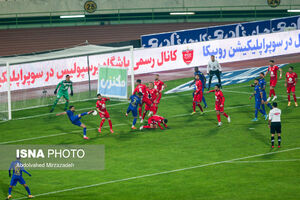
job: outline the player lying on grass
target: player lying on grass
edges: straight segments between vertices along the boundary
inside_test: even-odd
[[[85,112],[77,115],[74,115],[75,111],[75,107],[74,106],[70,106],[68,111],[61,113],[55,115],[58,116],[67,114],[69,119],[73,125],[75,125],[83,128],[83,139],[89,140],[87,139],[89,139],[86,135],[86,126],[80,121],[81,117],[85,116],[86,115],[90,114],[94,111]]]
[[[163,124],[165,128],[168,128],[167,124],[168,120],[160,116],[156,115],[153,116],[148,119],[148,124],[144,126],[142,126],[141,125],[140,130],[147,129],[155,129],[159,127],[160,127],[161,131],[162,130],[164,129],[162,125],[160,124]]]
[[[262,106],[262,101],[263,103],[261,89],[259,83],[259,79],[255,79],[254,81],[254,85],[252,85],[254,88],[254,93],[249,97],[250,101],[254,95],[255,99],[255,118],[251,121],[258,121],[258,112],[261,112],[265,118],[266,121],[268,116],[267,117],[265,110],[261,108]]]
[[[280,71],[280,75],[279,79],[283,78],[282,77],[282,68],[281,70],[278,66],[274,65],[274,60],[270,60],[269,62],[270,66],[269,66],[265,76],[270,72],[270,91],[269,96],[267,100],[268,102],[272,99],[271,98],[273,94],[273,98],[272,101],[274,101],[277,97],[275,93],[275,89],[277,82],[277,74],[278,70]]]
[[[294,68],[291,66],[290,68],[289,66],[289,70],[286,74],[285,87],[287,88],[288,102],[288,106],[290,106],[291,105],[290,94],[292,92],[296,108],[297,106],[298,108],[297,100],[295,92],[296,82],[297,84],[297,78],[298,78],[296,73],[294,72],[293,71]]]
[[[28,198],[32,198],[31,192],[29,188],[26,184],[25,180],[23,178],[22,173],[24,172],[30,176],[32,175],[24,169],[23,165],[20,161],[20,158],[17,158],[17,160],[12,162],[9,169],[9,177],[11,177],[11,181],[10,184],[8,192],[9,195],[8,195],[7,199],[11,199],[12,197],[11,193],[13,188],[18,182],[22,185],[23,185],[26,190],[28,194]],[[11,174],[11,170],[13,170],[13,172],[12,177]]]
[[[267,104],[267,105],[271,110],[272,108],[272,107],[270,103],[268,102],[267,101],[267,97],[265,89],[266,89],[266,82],[264,78],[265,76],[264,72],[261,72],[260,75],[259,83],[258,83],[260,87],[260,91],[262,100],[261,104],[262,102],[262,108],[265,112],[265,105],[263,104]]]
[[[54,92],[55,96],[57,93],[57,97],[50,111],[51,112],[53,112],[58,102],[61,97],[64,97],[66,101],[64,110],[67,110],[69,103],[69,99],[68,90],[70,87],[71,91],[70,95],[73,96],[73,92],[72,81],[70,81],[70,76],[68,75],[66,75],[66,80],[61,81],[57,86]],[[57,92],[58,89],[58,94]]]
[[[203,89],[202,80],[201,82],[200,78],[198,74],[196,75],[195,76],[195,88],[193,100],[193,110],[192,114],[195,114],[196,112],[196,106],[197,104],[201,111],[200,115],[201,114],[203,114],[203,109],[201,105],[199,104],[202,102],[203,96]]]
[[[112,129],[112,124],[109,113],[108,112],[106,108],[106,101],[107,101],[111,100],[107,97],[107,98],[102,97],[101,94],[97,94],[97,97],[98,99],[96,103],[96,107],[100,117],[102,119],[99,127],[98,132],[101,133],[101,130],[104,123],[107,118],[110,128],[110,132],[113,133],[115,132]]]
[[[227,119],[230,124],[231,121],[230,116],[229,116],[224,112],[224,108],[225,98],[221,90],[220,89],[221,86],[218,83],[215,87],[215,90],[211,90],[206,93],[215,92],[215,108],[217,116],[218,122],[218,126],[220,126],[222,125],[221,118],[220,114],[224,115]]]
[[[151,81],[148,85],[148,88],[146,90],[147,94],[146,98],[143,98],[145,103],[145,110],[142,117],[141,124],[145,118],[145,116],[149,110],[149,117],[156,114],[157,110],[157,105],[158,101],[157,100],[159,96],[158,89],[157,91],[154,87],[154,85]]]
[[[138,113],[138,107],[142,102],[142,96],[143,96],[141,92],[140,92],[136,95],[131,95],[129,99],[130,101],[126,114],[126,118],[131,111],[133,116],[134,117],[132,127],[130,128],[135,129],[136,129],[135,125],[137,121]]]

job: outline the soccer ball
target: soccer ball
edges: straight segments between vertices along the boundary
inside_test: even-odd
[[[95,109],[93,113],[91,114],[95,116],[97,115],[97,111]]]

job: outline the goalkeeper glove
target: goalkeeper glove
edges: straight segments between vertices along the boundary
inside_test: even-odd
[[[73,96],[73,91],[71,91],[70,95]]]
[[[57,92],[57,89],[55,89],[54,93],[56,96]]]

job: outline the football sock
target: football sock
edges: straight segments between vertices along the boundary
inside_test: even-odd
[[[145,110],[142,117],[143,120],[145,118],[146,112]]]
[[[200,109],[202,113],[203,111],[203,109],[201,105],[199,103],[198,106]]]
[[[255,118],[257,118],[258,114],[258,109],[255,109]]]
[[[85,113],[81,113],[81,116],[87,115],[89,113],[87,112],[83,112]]]
[[[294,101],[297,102],[296,96],[297,95],[293,94]]]
[[[108,121],[110,128],[111,130],[112,128],[112,123],[110,119]]]
[[[137,118],[134,118],[132,126],[133,125],[134,127],[137,121]]]
[[[278,146],[282,145],[281,144],[281,136],[278,136]]]
[[[266,115],[266,114],[265,110],[260,109],[259,111],[264,115]]]
[[[142,107],[139,107],[139,116],[142,116]]]
[[[86,128],[83,128],[83,135],[86,136]]]
[[[101,124],[100,122],[100,127],[98,128],[102,128],[102,127],[105,121],[105,119],[102,119]]]
[[[148,129],[151,128],[150,125],[146,125],[142,127],[147,129],[148,127]]]
[[[67,109],[69,104],[69,103],[68,99],[65,103],[65,109]]]
[[[217,114],[218,123],[219,122],[221,122],[221,118],[220,114]]]
[[[274,89],[270,89],[270,92],[269,97],[273,96],[271,95],[275,96],[275,90]]]
[[[59,100],[59,98],[55,98],[57,99],[55,100],[53,105],[52,108],[52,109],[56,109],[55,108]]]
[[[290,94],[288,94],[288,100],[290,103]]]
[[[264,116],[266,114],[265,105],[263,103],[261,107],[262,107],[261,111],[262,109]]]
[[[28,186],[25,187],[25,188],[29,196],[30,194],[31,196],[31,192]]]
[[[196,106],[196,102],[193,102],[193,110],[195,113]]]
[[[274,145],[274,136],[271,136],[271,143],[273,147]]]
[[[9,195],[11,195],[12,189],[13,188],[9,187],[8,192]]]
[[[203,104],[204,102],[205,107],[207,107],[207,105],[204,95],[202,98]]]
[[[128,114],[129,114],[131,110],[130,110],[129,106],[126,112]]]
[[[228,116],[224,111],[223,115],[227,118],[228,118]]]

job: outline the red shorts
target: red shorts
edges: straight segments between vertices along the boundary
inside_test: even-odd
[[[287,85],[287,93],[291,93],[290,92],[294,93],[295,91],[295,85]]]
[[[194,97],[193,101],[196,102],[202,102],[202,100],[203,94],[201,93],[197,93],[199,94],[194,95]]]
[[[106,111],[103,113],[99,112],[99,116],[102,118],[110,118],[110,116],[108,112]]]
[[[145,111],[152,111],[154,115],[155,113],[156,115],[157,108],[157,104],[152,103],[154,104],[150,105],[146,104],[145,107]]]
[[[271,79],[270,82],[270,86],[275,87],[277,83],[277,79]]]
[[[215,104],[215,110],[220,112],[224,112],[224,105],[221,107],[220,105],[222,104]]]
[[[150,99],[148,98],[143,98],[142,101],[142,106],[145,102],[146,105],[150,106],[152,103]]]

